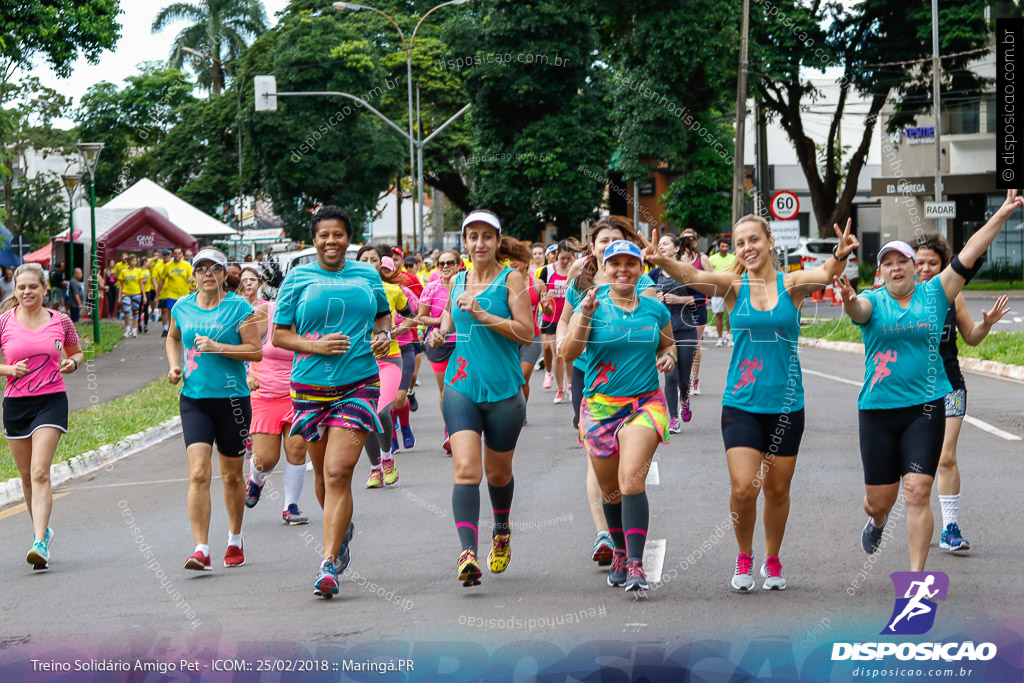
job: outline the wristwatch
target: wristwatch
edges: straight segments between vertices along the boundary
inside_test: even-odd
[[[837,259],[836,260],[841,262],[847,260],[851,252],[848,252],[843,258],[839,258],[837,254],[839,245],[838,244],[833,248],[832,253],[833,257]]]
[[[379,335],[380,334],[384,334],[387,338],[389,343],[390,342],[392,341],[392,336],[390,331],[386,330],[380,330],[376,332],[375,332],[373,336]]]

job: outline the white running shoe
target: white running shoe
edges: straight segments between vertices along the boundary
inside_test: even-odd
[[[752,575],[752,570],[754,559],[752,555],[745,553],[739,553],[736,563],[736,569],[731,581],[732,588],[738,591],[745,592],[749,592],[755,589],[756,585]]]
[[[770,556],[762,563],[760,571],[761,575],[765,579],[762,587],[767,590],[785,590],[787,585],[786,580],[782,572],[782,565],[778,556]]]
[[[724,345],[725,341],[724,337],[719,337],[716,342],[715,346],[717,347],[721,347]]]

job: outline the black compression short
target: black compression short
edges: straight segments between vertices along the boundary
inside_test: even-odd
[[[945,428],[945,408],[943,398],[927,403],[903,408],[859,411],[859,425],[860,447],[866,485],[882,485],[898,483],[902,476],[915,472],[934,477],[939,463]]]

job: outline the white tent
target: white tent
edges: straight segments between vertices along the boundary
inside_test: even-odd
[[[186,202],[149,179],[142,179],[103,206],[96,209],[96,230],[98,235],[102,235],[110,229],[122,218],[140,208],[149,207],[164,215],[181,230],[199,239],[236,234],[237,231]],[[88,206],[76,208],[73,214],[73,220],[76,232],[81,229],[83,235],[78,241],[86,241],[90,232],[90,210]]]

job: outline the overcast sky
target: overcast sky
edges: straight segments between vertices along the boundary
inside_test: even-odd
[[[81,97],[91,86],[102,81],[110,81],[122,87],[124,78],[137,73],[137,64],[146,61],[167,60],[175,36],[187,26],[187,22],[174,23],[155,35],[151,30],[152,22],[162,7],[172,4],[171,0],[121,0],[122,13],[117,17],[122,26],[121,35],[113,51],[103,51],[97,64],[90,64],[83,58],[76,60],[71,76],[66,79],[57,79],[47,64],[38,65],[28,73],[39,78],[43,85],[52,88],[73,99],[73,106],[77,107]],[[279,12],[288,4],[288,0],[263,0],[270,24],[276,24],[275,13]],[[55,120],[56,127],[69,128],[74,124],[69,119]],[[184,0],[194,5],[196,0]],[[325,5],[331,4],[325,0]]]

